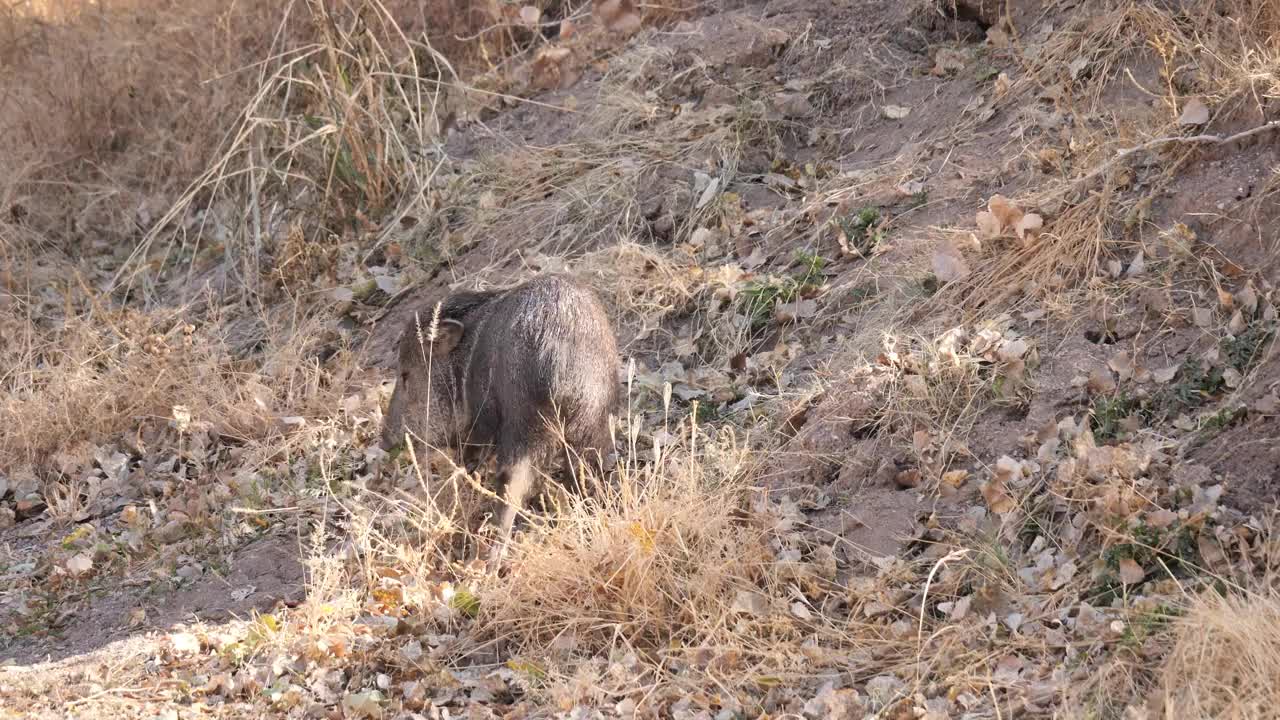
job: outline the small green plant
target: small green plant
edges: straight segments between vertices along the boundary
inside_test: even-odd
[[[790,276],[767,278],[752,284],[739,297],[740,311],[750,319],[751,334],[755,335],[767,327],[772,318],[775,305],[790,303],[801,297],[812,296],[817,290],[822,280],[822,272],[828,261],[819,255],[798,250],[796,258],[800,266],[799,271]]]
[[[1236,336],[1222,340],[1219,347],[1226,366],[1206,367],[1201,360],[1194,358],[1184,360],[1177,373],[1175,382],[1152,397],[1143,407],[1146,414],[1155,418],[1166,418],[1183,410],[1201,408],[1226,390],[1225,370],[1229,367],[1241,373],[1247,372],[1257,361],[1263,349],[1275,334],[1272,330],[1255,325]],[[1239,409],[1225,408],[1206,420],[1202,429],[1213,433],[1229,427],[1240,417]]]
[[[1107,570],[1087,594],[1088,601],[1097,605],[1106,605],[1127,592],[1132,592],[1133,587],[1126,588],[1120,577],[1120,561],[1132,560],[1148,572],[1156,568],[1169,571],[1179,578],[1188,578],[1201,573],[1202,561],[1196,538],[1196,531],[1185,524],[1167,528],[1156,528],[1146,523],[1141,523],[1130,531],[1132,542],[1117,543],[1103,551],[1102,558]]]
[[[1215,434],[1230,427],[1238,420],[1245,416],[1247,412],[1245,408],[1241,407],[1224,407],[1203,421],[1201,430],[1211,434]]]
[[[770,323],[775,305],[793,302],[798,295],[800,286],[793,278],[768,278],[752,284],[740,295],[740,311],[749,318],[752,335],[764,329]]]
[[[1242,373],[1247,372],[1261,356],[1261,352],[1267,343],[1272,339],[1273,331],[1256,324],[1249,327],[1243,332],[1235,337],[1224,339],[1220,345],[1223,356],[1230,365]]]
[[[1174,620],[1185,614],[1181,609],[1165,604],[1160,604],[1155,607],[1139,613],[1130,619],[1119,642],[1130,647],[1139,647],[1152,637],[1157,635],[1169,627]]]
[[[723,417],[723,406],[713,403],[707,403],[697,403],[696,409],[695,420],[699,425],[715,424]]]
[[[1225,385],[1223,368],[1217,367],[1205,368],[1198,359],[1187,359],[1178,372],[1178,382],[1172,386],[1173,397],[1180,404],[1188,408],[1199,407],[1222,390]]]
[[[880,211],[874,207],[865,207],[855,214],[838,219],[837,222],[848,243],[849,248],[867,256],[875,247],[882,238],[882,233],[874,228],[880,219]]]
[[[1090,417],[1091,428],[1095,438],[1101,444],[1119,440],[1124,432],[1124,420],[1141,411],[1141,402],[1125,393],[1118,393],[1112,396],[1095,398],[1091,406]]]
[[[980,84],[985,83],[994,79],[998,76],[999,70],[992,66],[983,64],[978,66],[975,71],[975,80]]]
[[[854,307],[860,307],[867,304],[873,300],[877,293],[877,289],[874,283],[864,283],[853,288],[849,293],[850,301]]]
[[[820,278],[827,263],[826,259],[819,255],[802,250],[798,250],[796,254],[796,260],[801,266],[801,273],[796,276],[797,280],[802,286],[811,284],[816,279]]]

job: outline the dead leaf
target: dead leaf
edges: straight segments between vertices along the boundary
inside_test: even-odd
[[[593,7],[593,14],[609,32],[625,36],[631,35],[641,27],[641,17],[634,0],[595,0]]]
[[[1197,98],[1191,98],[1184,107],[1184,109],[1177,121],[1179,125],[1202,125],[1208,122],[1210,118],[1210,113],[1209,109],[1202,101]]]
[[[921,429],[913,432],[912,439],[912,447],[917,456],[923,456],[928,450],[932,442],[932,435],[926,430]]]
[[[85,553],[81,553],[69,558],[66,562],[67,569],[72,575],[79,576],[87,573],[93,568],[93,561],[91,555]]]
[[[1125,273],[1125,277],[1130,278],[1134,278],[1142,275],[1145,271],[1145,262],[1143,250],[1139,250],[1127,269]]]
[[[799,320],[812,317],[816,314],[817,304],[815,300],[799,300],[792,303],[779,304],[774,311],[774,317],[779,323],[786,324],[793,323]]]
[[[1040,215],[1033,213],[1027,213],[1015,224],[1015,229],[1020,240],[1033,239],[1039,235],[1043,225],[1043,219]]]
[[[344,717],[353,718],[378,718],[383,716],[382,703],[384,699],[382,692],[375,690],[370,690],[365,692],[355,693],[350,693],[344,696],[341,704]]]
[[[994,91],[997,98],[1000,98],[1007,94],[1011,89],[1011,81],[1009,77],[1006,73],[1002,72],[997,76],[994,86]]]
[[[1079,56],[1068,65],[1068,69],[1071,77],[1074,80],[1078,79],[1082,73],[1089,65],[1089,59],[1084,56]]]
[[[934,274],[940,282],[947,283],[962,280],[970,274],[970,270],[959,249],[949,240],[944,240],[933,255],[931,263]]]
[[[1221,573],[1229,566],[1228,560],[1220,542],[1214,537],[1203,532],[1197,539],[1197,548],[1205,567],[1214,572]]]
[[[882,107],[882,113],[886,118],[896,120],[904,119],[910,115],[911,109],[907,107],[889,104]]]
[[[717,177],[711,178],[706,186],[703,190],[696,205],[696,209],[701,209],[711,202],[715,197],[719,189],[721,182],[721,177]]]
[[[1117,353],[1108,361],[1108,365],[1113,371],[1117,373],[1118,379],[1122,382],[1132,378],[1134,374],[1134,363],[1127,351],[1122,351]]]
[[[930,73],[941,77],[964,69],[967,56],[963,51],[953,48],[943,47],[938,49],[935,55],[935,64]]]
[[[1147,514],[1146,523],[1154,528],[1161,529],[1168,527],[1177,520],[1177,514],[1167,509],[1157,509]]]
[[[1000,236],[1002,232],[1001,224],[998,218],[990,212],[986,211],[979,211],[976,216],[976,223],[979,230],[985,239],[994,239]]]
[[[739,590],[730,609],[736,612],[747,614],[758,617],[764,616],[768,609],[768,600],[762,594],[744,590]]]
[[[1219,287],[1217,291],[1220,306],[1223,311],[1231,311],[1234,307],[1235,302],[1233,294],[1223,288]]]
[[[399,291],[400,285],[398,277],[387,275],[375,275],[374,281],[379,290],[388,295],[394,295]]]
[[[996,354],[997,359],[1007,362],[1009,362],[1023,358],[1030,348],[1029,344],[1024,339],[1005,340],[997,349]]]
[[[809,621],[813,619],[812,613],[804,603],[798,602],[793,602],[790,609],[792,614],[799,619],[806,621]]]
[[[1016,227],[1018,223],[1022,221],[1024,212],[1002,195],[996,193],[988,200],[988,210],[1000,222],[1001,232],[1007,229]]]
[[[1174,365],[1158,370],[1152,371],[1151,376],[1154,381],[1159,384],[1166,384],[1174,379],[1179,369],[1179,365]]]
[[[1126,585],[1134,585],[1142,582],[1146,574],[1142,567],[1135,561],[1130,558],[1125,558],[1119,561],[1119,575],[1122,582]]]
[[[1024,469],[1022,464],[1017,460],[1009,456],[1005,455],[997,459],[995,474],[995,480],[1003,484],[1008,483],[1017,483],[1021,481],[1024,476]]]
[[[1237,309],[1233,314],[1227,326],[1228,332],[1237,337],[1246,330],[1247,326],[1244,316],[1241,310]]]
[[[1072,580],[1077,572],[1079,567],[1073,561],[1068,560],[1056,568],[1054,574],[1049,581],[1049,585],[1051,589],[1056,590],[1060,589]]]
[[[921,480],[921,475],[920,470],[916,468],[912,468],[897,473],[894,477],[894,482],[898,487],[906,489],[918,487]]]
[[[569,62],[572,53],[570,49],[562,47],[550,47],[540,50],[529,66],[530,80],[530,85],[535,88],[542,89],[555,89],[571,86],[580,76],[580,71]]]
[[[1223,370],[1223,380],[1227,387],[1234,390],[1239,388],[1243,382],[1243,376],[1235,367],[1228,367]]]
[[[1243,289],[1235,294],[1235,299],[1242,309],[1251,315],[1256,312],[1258,304],[1258,296],[1251,283]]]
[[[946,472],[942,476],[942,481],[944,484],[954,488],[958,488],[964,485],[970,474],[968,470],[961,469]]]
[[[1013,499],[1005,490],[1003,483],[994,479],[981,486],[981,492],[991,511],[997,514],[1004,514],[1014,509],[1015,503]]]

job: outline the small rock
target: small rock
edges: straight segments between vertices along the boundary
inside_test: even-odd
[[[900,696],[905,685],[901,680],[894,676],[888,675],[882,675],[871,678],[866,684],[866,691],[875,708],[884,708]]]
[[[774,97],[773,102],[775,109],[788,118],[806,118],[815,114],[815,109],[804,94],[792,92],[783,92]]]
[[[176,655],[193,655],[199,653],[201,648],[200,642],[196,635],[191,633],[179,632],[169,636],[169,646],[172,652]]]
[[[170,544],[182,540],[187,534],[187,523],[182,520],[172,520],[154,531],[152,534],[152,538],[157,541],[166,544]]]

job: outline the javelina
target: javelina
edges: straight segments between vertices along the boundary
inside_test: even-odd
[[[490,451],[497,453],[496,493],[506,501],[499,527],[501,553],[532,483],[534,468],[556,459],[566,446],[583,456],[600,462],[610,443],[609,416],[617,401],[619,360],[613,331],[601,301],[590,289],[567,278],[551,274],[505,290],[455,293],[441,302],[434,341],[428,337],[434,306],[429,306],[407,325],[399,343],[399,372],[384,425],[382,443],[386,449],[401,442],[408,430],[421,444],[437,448],[460,448],[468,463]]]

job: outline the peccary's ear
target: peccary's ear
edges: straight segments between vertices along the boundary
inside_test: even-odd
[[[436,336],[431,349],[434,357],[443,357],[452,351],[462,338],[465,328],[462,322],[449,318],[444,318],[439,320],[436,332]]]
[[[422,358],[425,354],[418,341],[418,329],[416,319],[411,319],[407,324],[401,335],[398,348],[398,361],[401,372],[405,372],[409,368],[422,363]]]

